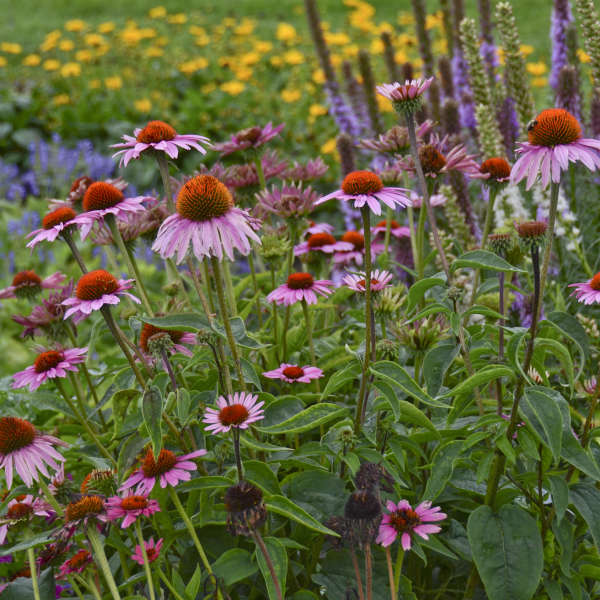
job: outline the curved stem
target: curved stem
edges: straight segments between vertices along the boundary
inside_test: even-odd
[[[140,547],[144,563],[144,568],[148,584],[148,588],[150,600],[155,600],[154,584],[151,572],[147,553],[142,533],[141,525],[139,519],[135,519],[135,529]]]
[[[96,528],[96,524],[93,523],[87,526],[87,536],[89,540],[98,565],[103,574],[112,596],[114,600],[121,600],[117,585],[112,574],[104,549],[103,543]]]
[[[316,367],[317,363],[314,345],[313,336],[312,321],[310,315],[309,309],[305,299],[301,301],[306,327],[306,332],[309,345],[309,349],[311,358],[311,364]],[[318,379],[315,380],[316,386],[316,391],[320,393],[320,387]]]
[[[278,600],[283,600],[283,596],[277,575],[273,563],[259,531],[255,529],[250,529],[251,535],[263,554],[269,570]]]
[[[365,568],[366,590],[366,600],[372,600],[372,579],[373,581],[372,565],[371,544],[367,544],[365,550]]]
[[[394,578],[394,573],[392,559],[390,550],[389,546],[385,548],[387,569],[388,571],[388,577],[390,588],[390,592],[391,600],[397,600],[397,595]]]
[[[65,513],[50,490],[44,479],[40,476],[38,483],[44,494],[47,500],[52,506],[54,510],[60,518]]]
[[[69,583],[73,589],[75,593],[80,600],[84,600],[84,597],[79,587],[75,581],[74,577],[67,575],[66,577]]]
[[[174,213],[175,207],[173,200],[171,186],[169,177],[169,173],[168,162],[166,156],[161,152],[156,153],[157,162],[162,181],[164,190],[167,202],[167,206],[170,213]]]
[[[394,589],[398,591],[402,569],[405,553],[405,552],[400,544],[398,548],[394,573]]]
[[[78,264],[81,270],[84,274],[88,272],[87,268],[79,251],[74,241],[68,228],[65,228],[61,233],[61,235],[69,247],[71,251],[73,256]]]
[[[164,367],[168,374],[171,382],[172,390],[176,393],[178,388],[176,378],[173,370],[166,350],[162,349],[161,353],[161,357],[163,362]]]
[[[358,590],[359,600],[363,600],[365,599],[362,580],[358,561],[355,550],[351,546],[350,550],[353,567],[357,584]]]
[[[241,458],[240,445],[240,431],[238,427],[233,427],[231,431],[232,431],[232,435],[234,448],[234,452],[236,461],[236,465],[238,473],[238,481],[242,481],[244,477],[243,467]]]
[[[33,594],[34,596],[34,600],[40,600],[39,581],[38,583],[37,566],[35,560],[35,556],[33,547],[27,548],[27,554],[32,583]]]
[[[173,596],[174,600],[185,600],[177,591],[167,577],[159,567],[157,567],[157,572],[159,577]]]
[[[264,170],[263,170],[261,157],[259,152],[254,152],[254,163],[259,181],[259,185],[260,189],[259,191],[265,189],[266,185],[266,182],[264,174]]]

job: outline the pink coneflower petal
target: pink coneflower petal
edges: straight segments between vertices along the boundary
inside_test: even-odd
[[[263,127],[256,126],[245,129],[233,135],[229,141],[223,143],[215,144],[214,148],[225,156],[234,152],[245,150],[252,148],[258,148],[278,135],[285,125],[283,124],[273,127],[271,121]]]
[[[596,303],[600,303],[600,272],[591,279],[585,282],[570,284],[569,287],[573,287],[574,289],[571,295],[576,297],[579,302],[588,305]]]
[[[371,273],[371,291],[376,292],[381,290],[387,287],[393,276],[389,271],[377,269]],[[349,288],[357,292],[362,293],[366,292],[366,275],[363,271],[358,274],[348,274],[344,276],[343,281]]]
[[[264,402],[257,402],[258,396],[241,392],[226,397],[222,396],[218,398],[217,402],[218,410],[211,408],[207,408],[203,420],[204,423],[208,425],[205,429],[214,433],[226,433],[232,428],[248,429],[249,424],[264,419],[264,412],[262,409]]]
[[[161,538],[155,543],[153,538],[151,537],[148,541],[144,541],[144,544],[149,564],[153,562],[159,557],[163,542],[163,538]],[[141,546],[139,544],[135,546],[135,551],[131,558],[139,564],[143,566],[145,564]]]
[[[332,293],[330,287],[334,284],[329,280],[314,280],[309,273],[292,273],[288,278],[287,282],[274,290],[267,296],[267,301],[279,304],[290,305],[303,300],[308,304],[314,304],[318,301],[316,294],[326,296]]]
[[[310,383],[312,379],[317,379],[323,377],[323,371],[316,367],[306,365],[302,367],[287,363],[282,363],[279,368],[271,371],[263,372],[263,376],[272,379],[279,379],[288,383],[294,383],[298,382],[305,383]]]

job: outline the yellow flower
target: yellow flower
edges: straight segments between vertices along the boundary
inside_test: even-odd
[[[243,92],[246,86],[243,82],[233,80],[228,82],[221,84],[220,89],[225,92],[232,96],[236,96]]]
[[[373,39],[370,45],[370,52],[373,54],[382,54],[384,50],[384,46],[383,42],[380,38],[377,38]]]
[[[283,65],[283,59],[279,56],[274,56],[270,58],[270,62],[272,66],[277,67],[279,67]]]
[[[245,18],[234,30],[234,34],[241,36],[251,35],[254,30],[256,23],[254,20]]]
[[[532,80],[532,86],[535,87],[546,87],[548,83],[548,81],[546,77],[534,77]]]
[[[211,40],[209,36],[206,35],[202,35],[195,38],[195,44],[199,46],[205,46],[209,44]]]
[[[288,42],[294,41],[298,37],[295,28],[291,24],[280,22],[277,27],[276,36],[279,41]]]
[[[7,65],[7,61],[5,57],[1,56],[0,57],[0,67],[5,67]]]
[[[327,154],[331,154],[336,152],[337,146],[336,138],[332,138],[329,140],[321,146],[321,153]]]
[[[329,32],[324,35],[326,41],[331,45],[340,45],[342,46],[351,43],[350,37],[345,33],[341,32],[337,33]]]
[[[342,57],[338,54],[331,54],[330,57],[331,62],[334,67],[338,67],[341,65],[342,61]]]
[[[222,24],[226,27],[232,27],[236,25],[237,21],[237,20],[232,17],[226,17],[222,20]]]
[[[442,26],[443,20],[443,16],[441,11],[439,11],[434,14],[428,14],[426,17],[426,29],[431,30],[429,29],[439,28]]]
[[[245,67],[242,67],[234,69],[234,73],[237,79],[241,81],[248,81],[252,78],[253,72],[254,71],[250,68]]]
[[[59,30],[54,30],[45,35],[45,41],[53,40],[54,41],[58,40],[62,35],[62,32]]]
[[[193,35],[205,35],[206,33],[205,29],[202,27],[195,25],[191,25],[189,28],[189,32]]]
[[[178,68],[183,74],[190,75],[199,70],[206,68],[208,65],[208,61],[205,57],[200,57],[194,60],[185,62],[180,64]]]
[[[105,43],[105,39],[102,35],[95,33],[85,34],[84,40],[85,44],[89,46],[95,47],[103,45]]]
[[[534,47],[530,45],[523,44],[520,46],[520,50],[523,55],[527,56],[533,53],[534,49]]]
[[[60,72],[63,77],[78,76],[81,74],[81,64],[74,62],[68,62],[63,65]]]
[[[256,63],[260,62],[260,54],[255,51],[253,52],[249,52],[242,55],[239,59],[242,65],[249,66],[255,65]]]
[[[547,72],[547,65],[543,62],[538,62],[536,63],[527,63],[526,68],[529,73],[535,76],[540,76]]]
[[[150,100],[146,98],[142,99],[141,99],[134,102],[134,106],[136,110],[143,113],[147,113],[151,111],[152,107],[152,104]]]
[[[78,19],[74,19],[66,22],[65,25],[65,30],[73,32],[78,32],[83,31],[86,27],[85,21]]]
[[[54,105],[58,106],[65,105],[70,103],[70,98],[68,94],[64,93],[65,94],[60,94],[54,97],[53,100]]]
[[[41,52],[46,52],[51,50],[56,47],[56,40],[53,38],[52,38],[45,40],[39,47]]]
[[[48,71],[55,71],[59,69],[61,65],[59,61],[54,59],[47,59],[43,64],[43,68]]]
[[[406,26],[409,25],[413,25],[414,23],[414,17],[412,13],[410,12],[401,12],[398,16],[398,24]]]
[[[157,6],[149,10],[149,17],[153,19],[165,17],[167,13],[165,6]]]
[[[22,52],[22,47],[19,43],[2,42],[0,45],[0,50],[7,53],[12,54],[18,54]]]
[[[589,63],[590,61],[590,57],[583,49],[579,48],[577,51],[577,55],[581,63]]]
[[[399,50],[395,52],[395,61],[400,64],[404,64],[404,63],[408,62],[408,58],[407,54],[403,51]]]
[[[320,104],[312,104],[309,109],[309,114],[314,117],[322,116],[323,115],[327,114],[328,111],[326,107]]]
[[[123,83],[121,77],[117,75],[117,76],[108,77],[104,79],[104,83],[107,89],[112,90],[117,90],[121,88]]]
[[[28,55],[23,59],[22,64],[26,66],[38,66],[41,62],[41,58],[39,55],[35,54],[32,54]]]
[[[302,95],[299,89],[283,89],[280,95],[283,101],[289,103],[295,102],[300,99]]]
[[[258,40],[254,42],[254,48],[256,52],[262,53],[266,53],[271,51],[273,47],[272,43],[268,41],[266,41]]]
[[[157,33],[155,29],[153,28],[141,28],[140,30],[139,28],[139,33],[142,39],[148,39],[156,37]]]
[[[393,34],[394,30],[394,26],[391,24],[387,22],[383,22],[379,24],[378,29],[378,34],[380,35],[385,32],[386,33]]]
[[[89,62],[93,59],[93,55],[91,51],[89,50],[80,50],[75,53],[75,58],[80,62]]]
[[[98,47],[95,52],[96,57],[100,57],[104,55],[109,51],[110,47],[108,45],[105,45]]]
[[[359,50],[359,46],[355,44],[351,44],[342,48],[342,52],[345,57],[354,57],[358,55]]]
[[[377,93],[376,98],[378,103],[379,109],[382,112],[394,112],[394,109],[392,104],[388,99],[384,97]]]
[[[159,57],[163,55],[164,51],[161,47],[151,46],[145,50],[145,56],[152,58],[155,57]]]
[[[314,71],[312,76],[312,80],[317,84],[321,84],[325,83],[326,79],[323,70],[319,68]]]
[[[98,31],[103,34],[111,33],[115,28],[116,27],[114,22],[105,22],[100,24],[98,27]]]
[[[99,89],[101,85],[101,81],[98,79],[93,79],[89,81],[89,85],[88,83],[90,89]]]
[[[305,55],[297,50],[289,50],[283,54],[283,59],[287,64],[294,65],[299,65],[305,63]]]
[[[60,41],[58,46],[60,50],[67,52],[68,52],[74,49],[74,42],[71,40],[66,39],[61,41]]]
[[[167,19],[168,22],[172,24],[185,24],[187,21],[187,16],[183,13],[178,13],[176,14],[170,15]]]

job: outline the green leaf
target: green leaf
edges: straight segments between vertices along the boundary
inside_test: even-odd
[[[153,318],[147,317],[139,317],[142,322],[150,324],[161,329],[181,331],[194,332],[205,330],[210,330],[210,324],[205,315],[198,313],[185,313]]]
[[[313,429],[327,422],[340,417],[345,413],[347,409],[331,403],[319,403],[310,406],[292,417],[278,424],[267,427],[254,426],[258,430],[270,434],[299,433]]]
[[[299,506],[289,499],[281,495],[272,495],[266,499],[265,504],[268,510],[276,513],[293,520],[312,530],[325,535],[329,535],[339,537],[336,533],[323,525],[303,509]]]
[[[486,250],[473,250],[465,253],[453,261],[450,267],[451,271],[461,268],[469,267],[479,269],[487,269],[496,271],[513,272],[523,273],[523,270],[512,265],[494,253]]]
[[[262,391],[262,387],[258,376],[254,367],[252,363],[243,357],[240,357],[240,361],[243,375],[246,381],[251,383],[255,386],[258,391]]]
[[[275,474],[267,464],[261,461],[252,460],[244,461],[245,479],[258,486],[265,492],[269,494],[280,494],[281,492],[278,480]]]
[[[229,319],[234,339],[240,346],[251,349],[258,349],[266,346],[249,337],[247,333],[244,320],[237,316]],[[226,339],[226,335],[225,328],[218,321],[212,321],[212,328],[217,334]]]
[[[440,277],[429,277],[418,281],[411,286],[408,292],[408,299],[406,311],[410,313],[415,306],[419,303],[428,290],[436,286],[446,286],[446,280]]]
[[[157,458],[162,448],[162,433],[161,428],[163,404],[160,392],[155,385],[145,390],[142,400],[142,412],[147,431],[152,443],[154,457]]]
[[[513,368],[518,371],[527,382],[529,379],[528,375],[522,369],[520,353],[521,347],[528,334],[528,330],[524,328],[518,328],[512,335],[507,346],[506,355]]]
[[[1,594],[2,600],[30,600],[35,597],[33,590],[32,582],[31,578],[25,577],[19,577],[10,583]],[[38,579],[39,593],[40,600],[54,600],[56,587],[52,567],[44,571],[40,574]]]
[[[246,550],[239,548],[234,548],[225,552],[212,564],[212,568],[216,576],[223,579],[226,586],[230,586],[244,579],[253,575],[258,571],[258,567],[252,560],[251,554]]]
[[[449,406],[438,401],[433,398],[422,389],[403,367],[391,361],[379,361],[370,367],[370,370],[376,377],[402,389],[406,394],[427,405],[444,408],[449,408]]]
[[[188,583],[185,589],[185,593],[188,598],[193,599],[197,597],[201,582],[202,578],[202,574],[201,569],[199,563],[195,569],[192,577]]]
[[[223,476],[200,476],[202,477],[197,477],[189,481],[178,484],[178,490],[183,492],[199,490],[219,489],[226,488],[232,485],[234,485],[235,481]]]
[[[191,413],[193,405],[192,400],[188,391],[184,388],[178,388],[176,395],[176,403],[177,417],[184,425],[187,421]]]
[[[584,519],[594,540],[596,546],[600,551],[600,491],[594,485],[586,483],[577,483],[569,489],[569,499]]]
[[[425,380],[427,391],[432,397],[437,395],[443,383],[446,372],[456,357],[459,351],[459,346],[453,343],[449,344],[445,343],[433,348],[429,350],[425,356],[423,364],[423,373]]]
[[[444,490],[453,473],[455,461],[463,450],[463,441],[452,441],[439,446],[433,459],[432,469],[423,495],[424,499],[432,501]]]
[[[551,450],[555,462],[559,461],[561,456],[563,423],[561,412],[552,395],[545,394],[541,386],[525,388],[522,401],[520,405],[520,410],[525,420],[542,443]]]
[[[0,549],[0,556],[4,556],[26,550],[32,547],[36,547],[47,543],[51,539],[51,535],[48,533],[43,533],[24,540],[16,544],[9,547],[3,545]]]
[[[568,505],[569,489],[567,484],[563,478],[558,476],[548,476],[550,486],[553,505],[556,513],[556,520],[561,521],[566,511]]]
[[[409,422],[427,429],[433,432],[438,433],[436,428],[427,416],[413,404],[405,400],[400,399],[394,388],[386,381],[375,381],[375,387],[382,392],[388,403],[392,409],[397,422]]]
[[[543,551],[541,537],[535,520],[524,510],[514,505],[503,505],[497,514],[488,506],[484,505],[476,509],[468,518],[467,533],[474,560],[488,596],[489,600],[530,600],[537,589],[543,568]]]
[[[273,565],[281,591],[281,597],[285,598],[286,579],[288,567],[288,561],[286,549],[277,538],[271,537],[265,537],[264,543]],[[257,546],[256,551],[257,561],[265,582],[267,589],[269,600],[277,600],[277,595],[275,586],[273,582],[272,575],[262,551]]]
[[[505,366],[499,365],[495,366],[491,365],[480,370],[465,380],[462,381],[456,386],[441,396],[443,397],[458,396],[458,395],[471,393],[476,387],[480,387],[494,380],[504,377],[513,377],[514,375],[513,370]]]
[[[535,340],[534,345],[535,350],[545,347],[549,349],[551,355],[562,363],[563,367],[566,372],[572,394],[574,383],[574,368],[572,359],[568,349],[564,345],[557,341],[550,338],[543,338],[538,336]]]
[[[559,330],[564,335],[574,342],[582,356],[581,363],[576,378],[578,379],[583,369],[585,362],[589,356],[589,342],[587,334],[585,330],[578,320],[573,316],[567,313],[558,311],[555,311],[548,314],[545,320],[539,325],[546,324],[550,324]]]
[[[353,360],[352,363],[340,371],[335,372],[329,379],[322,393],[321,398],[324,399],[335,392],[349,382],[357,378],[360,374],[360,365],[357,360]]]

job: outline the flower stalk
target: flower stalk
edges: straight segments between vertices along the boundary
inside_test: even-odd
[[[95,522],[87,526],[87,536],[99,567],[103,574],[112,596],[113,600],[121,600],[117,585],[112,574],[104,549],[103,543],[97,530]]]
[[[149,561],[142,533],[141,525],[139,519],[135,519],[135,529],[138,540],[140,546],[144,564],[144,568],[148,585],[148,589],[150,600],[155,600],[154,582],[151,574]]]

